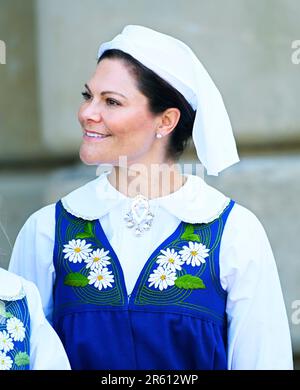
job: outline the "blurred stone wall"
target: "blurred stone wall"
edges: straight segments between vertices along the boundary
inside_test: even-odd
[[[4,0],[0,0],[0,39],[6,44],[6,64],[0,66],[0,162],[6,161],[12,163],[30,158],[34,155],[41,155],[41,142],[42,134],[39,122],[39,109],[37,87],[37,73],[38,65],[36,59],[37,50],[36,43],[35,16],[34,12],[35,6],[34,1],[30,0],[25,1],[15,0],[10,1]]]
[[[0,0],[0,40],[6,43],[6,64],[0,64],[0,264],[7,267],[13,243],[19,230],[29,215],[42,206],[55,201],[61,196],[95,176],[95,168],[81,165],[77,157],[81,134],[77,120],[77,110],[81,101],[80,91],[95,68],[98,45],[105,40],[109,40],[127,24],[141,24],[170,34],[187,42],[203,62],[221,91],[231,118],[242,161],[217,177],[205,179],[254,212],[264,225],[272,245],[277,263],[290,322],[295,353],[300,355],[300,324],[292,323],[293,302],[300,299],[300,246],[298,238],[300,231],[300,209],[299,205],[300,185],[300,111],[298,107],[300,94],[300,64],[292,63],[292,42],[300,39],[300,2],[296,0],[164,0],[121,0],[115,1],[101,0]],[[183,157],[182,162],[192,160],[195,156],[191,148]]]

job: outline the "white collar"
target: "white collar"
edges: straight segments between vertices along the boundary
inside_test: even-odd
[[[186,175],[187,179],[186,183],[177,191],[166,196],[150,200],[150,204],[155,203],[162,207],[180,220],[190,223],[207,223],[212,221],[218,217],[224,210],[229,203],[230,199],[220,192],[207,184],[204,180],[197,176],[191,175]],[[65,209],[73,215],[88,220],[94,220],[100,218],[124,201],[130,201],[130,199],[115,189],[110,183],[107,178],[108,172],[104,172],[98,178],[75,190],[62,199],[62,203]]]
[[[25,293],[23,289],[23,285],[22,280],[20,277],[1,268],[0,269],[0,300],[7,301],[12,301],[20,299],[24,297]]]

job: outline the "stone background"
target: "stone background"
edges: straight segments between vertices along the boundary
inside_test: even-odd
[[[30,214],[44,205],[55,201],[70,190],[95,177],[96,167],[85,167],[79,162],[78,155],[81,134],[77,120],[77,110],[81,101],[81,89],[95,67],[97,49],[100,42],[110,39],[127,24],[141,24],[175,36],[187,42],[193,49],[206,67],[220,89],[232,121],[241,159],[240,163],[226,170],[217,178],[206,177],[207,181],[250,209],[259,217],[267,232],[275,254],[290,322],[296,362],[300,354],[300,324],[292,324],[292,303],[300,298],[300,206],[300,111],[299,107],[300,89],[300,66],[292,62],[292,42],[300,39],[300,2],[296,0],[151,0],[114,0],[0,0],[0,39],[6,43],[6,64],[0,67],[0,264],[7,268],[13,243],[19,230]],[[194,149],[190,148],[182,158],[182,162],[195,161]]]

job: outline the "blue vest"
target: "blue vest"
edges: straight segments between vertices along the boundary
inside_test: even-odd
[[[30,317],[26,297],[21,298],[21,299],[9,301],[5,300],[0,300],[0,332],[1,336],[0,341],[0,363],[1,369],[8,370],[30,370]]]
[[[189,224],[182,221],[172,235],[162,242],[145,263],[131,295],[127,294],[123,272],[119,261],[104,232],[99,220],[89,221],[76,217],[66,211],[60,200],[56,205],[56,227],[54,253],[54,263],[56,274],[54,294],[54,327],[63,342],[73,369],[206,369],[227,369],[227,342],[226,293],[220,284],[219,267],[219,255],[221,238],[227,218],[234,204],[232,200],[218,218],[208,224]],[[168,255],[168,262],[164,261],[164,255]]]

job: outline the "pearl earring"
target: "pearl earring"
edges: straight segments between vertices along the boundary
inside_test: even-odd
[[[162,134],[158,133],[156,134],[156,138],[162,138],[163,137]]]

